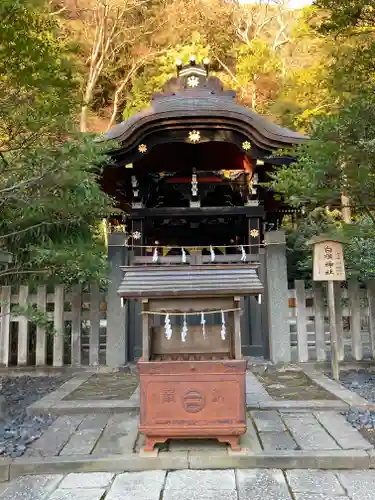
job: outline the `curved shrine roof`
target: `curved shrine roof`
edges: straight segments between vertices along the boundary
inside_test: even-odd
[[[107,140],[115,139],[121,143],[121,149],[129,150],[141,142],[148,135],[157,132],[179,129],[203,129],[229,130],[236,132],[255,143],[258,147],[270,151],[280,148],[294,146],[306,141],[308,137],[293,131],[286,129],[268,121],[257,113],[235,102],[235,91],[224,91],[222,82],[215,77],[208,77],[208,69],[191,61],[189,66],[181,67],[177,77],[171,79],[165,84],[163,93],[153,95],[151,106],[137,113],[108,131],[102,139]]]

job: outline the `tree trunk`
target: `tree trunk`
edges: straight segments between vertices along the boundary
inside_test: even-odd
[[[343,193],[341,195],[341,209],[342,217],[345,223],[349,224],[352,222],[351,217],[351,215],[350,198]]]
[[[80,131],[83,132],[87,132],[87,122],[88,110],[88,106],[89,105],[85,104],[81,107],[80,126]]]

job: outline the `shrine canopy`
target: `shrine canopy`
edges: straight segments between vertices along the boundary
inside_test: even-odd
[[[178,61],[177,66],[177,75],[166,82],[161,93],[152,95],[151,105],[110,129],[103,137],[104,140],[117,140],[121,147],[112,153],[117,165],[125,166],[137,161],[148,155],[161,144],[171,143],[202,144],[214,142],[233,143],[252,160],[258,159],[267,162],[269,157],[275,150],[287,148],[304,142],[309,138],[298,133],[281,127],[267,120],[254,111],[236,103],[236,92],[224,90],[223,84],[217,77],[209,75],[208,59],[198,65],[192,55],[189,64],[184,66]],[[173,146],[168,153],[173,155]],[[164,148],[163,153],[165,162],[166,152]]]
[[[248,264],[240,267],[231,265],[219,266],[215,265],[183,266],[135,266],[121,267],[125,274],[118,290],[119,295],[125,298],[151,298],[160,297],[167,298],[179,296],[196,298],[197,297],[237,295],[255,295],[263,293],[263,286],[258,277],[256,268]]]

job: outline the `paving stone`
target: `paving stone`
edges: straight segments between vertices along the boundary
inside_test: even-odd
[[[343,486],[347,491],[347,493],[352,500],[374,500],[375,496],[375,492],[374,488],[375,482],[375,470],[369,471],[347,471],[338,473],[338,477],[340,481]]]
[[[268,393],[259,381],[255,375],[250,372],[246,372],[246,404],[249,405],[265,402],[272,402],[273,399]]]
[[[256,453],[262,452],[262,448],[255,428],[252,420],[249,417],[247,420],[247,430],[245,434],[241,436],[240,441],[241,448],[250,450],[251,452]]]
[[[236,471],[238,488],[239,500],[291,500],[291,498],[285,478],[281,470],[273,469],[266,470],[248,469]]]
[[[294,495],[295,500],[349,500],[351,499],[347,496],[336,496],[320,494],[306,493],[300,493],[302,494],[298,494]]]
[[[189,452],[189,469],[218,469],[235,468],[239,469],[260,468],[301,469],[320,469],[324,470],[335,469],[368,469],[370,461],[368,453],[363,450],[274,450],[270,452],[256,453],[229,456],[217,455],[204,455],[194,452]]]
[[[343,416],[336,412],[326,411],[328,412],[315,412],[315,416],[319,421],[338,443],[343,449],[370,449],[374,447],[360,434],[360,433],[357,429],[353,428],[349,422]]]
[[[345,492],[336,475],[329,471],[305,470],[292,470],[286,472],[287,480],[294,494],[295,493],[311,493],[331,495],[345,495]]]
[[[138,435],[138,425],[139,421],[138,416],[132,416],[124,414],[116,414],[109,417],[107,426],[98,440],[92,453],[95,456],[112,454],[119,454],[132,452]]]
[[[16,459],[12,461],[10,468],[10,476],[15,477],[25,474],[33,474],[70,473],[75,471],[84,472],[110,472],[121,473],[124,471],[132,471],[136,472],[140,471],[161,470],[181,470],[189,468],[188,456],[188,452],[172,452],[168,453],[161,453],[156,457],[143,457],[134,453],[100,456],[101,457],[85,456],[67,456],[51,457],[47,459]],[[203,458],[209,458],[211,454],[198,455]]]
[[[102,400],[80,401],[66,401],[64,400],[50,405],[46,408],[42,408],[42,410],[48,411],[50,414],[62,416],[67,415],[72,415],[92,413],[101,413],[105,414],[122,413],[126,419],[126,413],[132,413],[139,410],[139,404],[137,401],[125,400]],[[38,413],[35,408],[28,414],[40,414],[41,408],[38,408]]]
[[[103,497],[105,493],[105,489],[101,489],[95,488],[97,489],[75,489],[71,490],[65,489],[59,489],[54,492],[49,498],[49,500],[99,500]]]
[[[7,458],[0,457],[0,483],[3,481],[8,481],[9,477],[9,472],[11,460]]]
[[[304,450],[330,450],[341,449],[338,445],[328,433],[323,428],[314,416],[312,415],[284,415],[284,421],[299,446]]]
[[[339,400],[304,400],[300,401],[294,400],[273,400],[264,402],[259,406],[264,410],[280,410],[289,412],[293,412],[297,410],[308,410],[312,411],[317,410],[328,410],[343,411],[348,409],[349,405],[343,401]]]
[[[91,429],[79,430],[72,435],[67,443],[63,448],[60,453],[60,455],[90,455],[103,431],[99,428],[95,429]]]
[[[347,389],[341,384],[330,379],[324,375],[319,373],[315,373],[305,372],[314,382],[345,402],[349,405],[357,407],[366,406],[369,402],[354,392]]]
[[[281,432],[286,430],[285,425],[277,411],[252,411],[251,415],[259,432]]]
[[[163,500],[220,500],[238,500],[237,492],[234,490],[223,490],[207,491],[203,492],[199,490],[200,491],[184,491],[182,496],[181,491],[175,490],[170,490],[163,493]]]
[[[109,419],[109,415],[105,414],[94,414],[90,415],[86,415],[82,421],[77,430],[98,429],[103,429],[105,428],[107,424]]]
[[[198,491],[202,492],[206,491],[223,490],[234,490],[236,487],[234,470],[183,470],[179,471],[175,471],[168,474],[165,486],[165,491],[171,490],[186,491]]]
[[[259,435],[261,440],[264,451],[283,450],[294,450],[298,448],[296,443],[288,432],[261,432]]]
[[[83,415],[76,415],[72,416],[59,417],[43,435],[42,437],[33,443],[26,456],[37,457],[41,457],[54,456],[58,455],[82,421],[84,417]]]
[[[119,474],[115,479],[106,497],[106,500],[159,500],[162,488],[164,484],[166,472],[158,470],[150,471]]]
[[[140,387],[139,384],[133,393],[130,397],[129,400],[133,401],[138,402],[139,405],[140,399]]]
[[[62,475],[39,475],[37,476],[25,476],[14,479],[9,485],[5,491],[1,496],[1,500],[43,500],[54,491],[63,477]]]
[[[104,473],[99,472],[95,473],[72,473],[67,475],[63,480],[59,486],[59,489],[92,488],[90,489],[103,488],[107,488],[110,484],[114,477],[114,473]]]

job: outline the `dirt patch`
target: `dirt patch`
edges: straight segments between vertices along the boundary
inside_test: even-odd
[[[277,400],[298,400],[302,401],[313,400],[336,400],[336,397],[316,384],[302,371],[287,371],[268,370],[262,374],[254,373],[260,382],[272,397]]]
[[[124,373],[99,374],[93,374],[90,378],[74,391],[64,398],[65,401],[92,400],[119,400],[128,399],[133,394],[137,387],[139,382],[138,375],[133,373]]]

